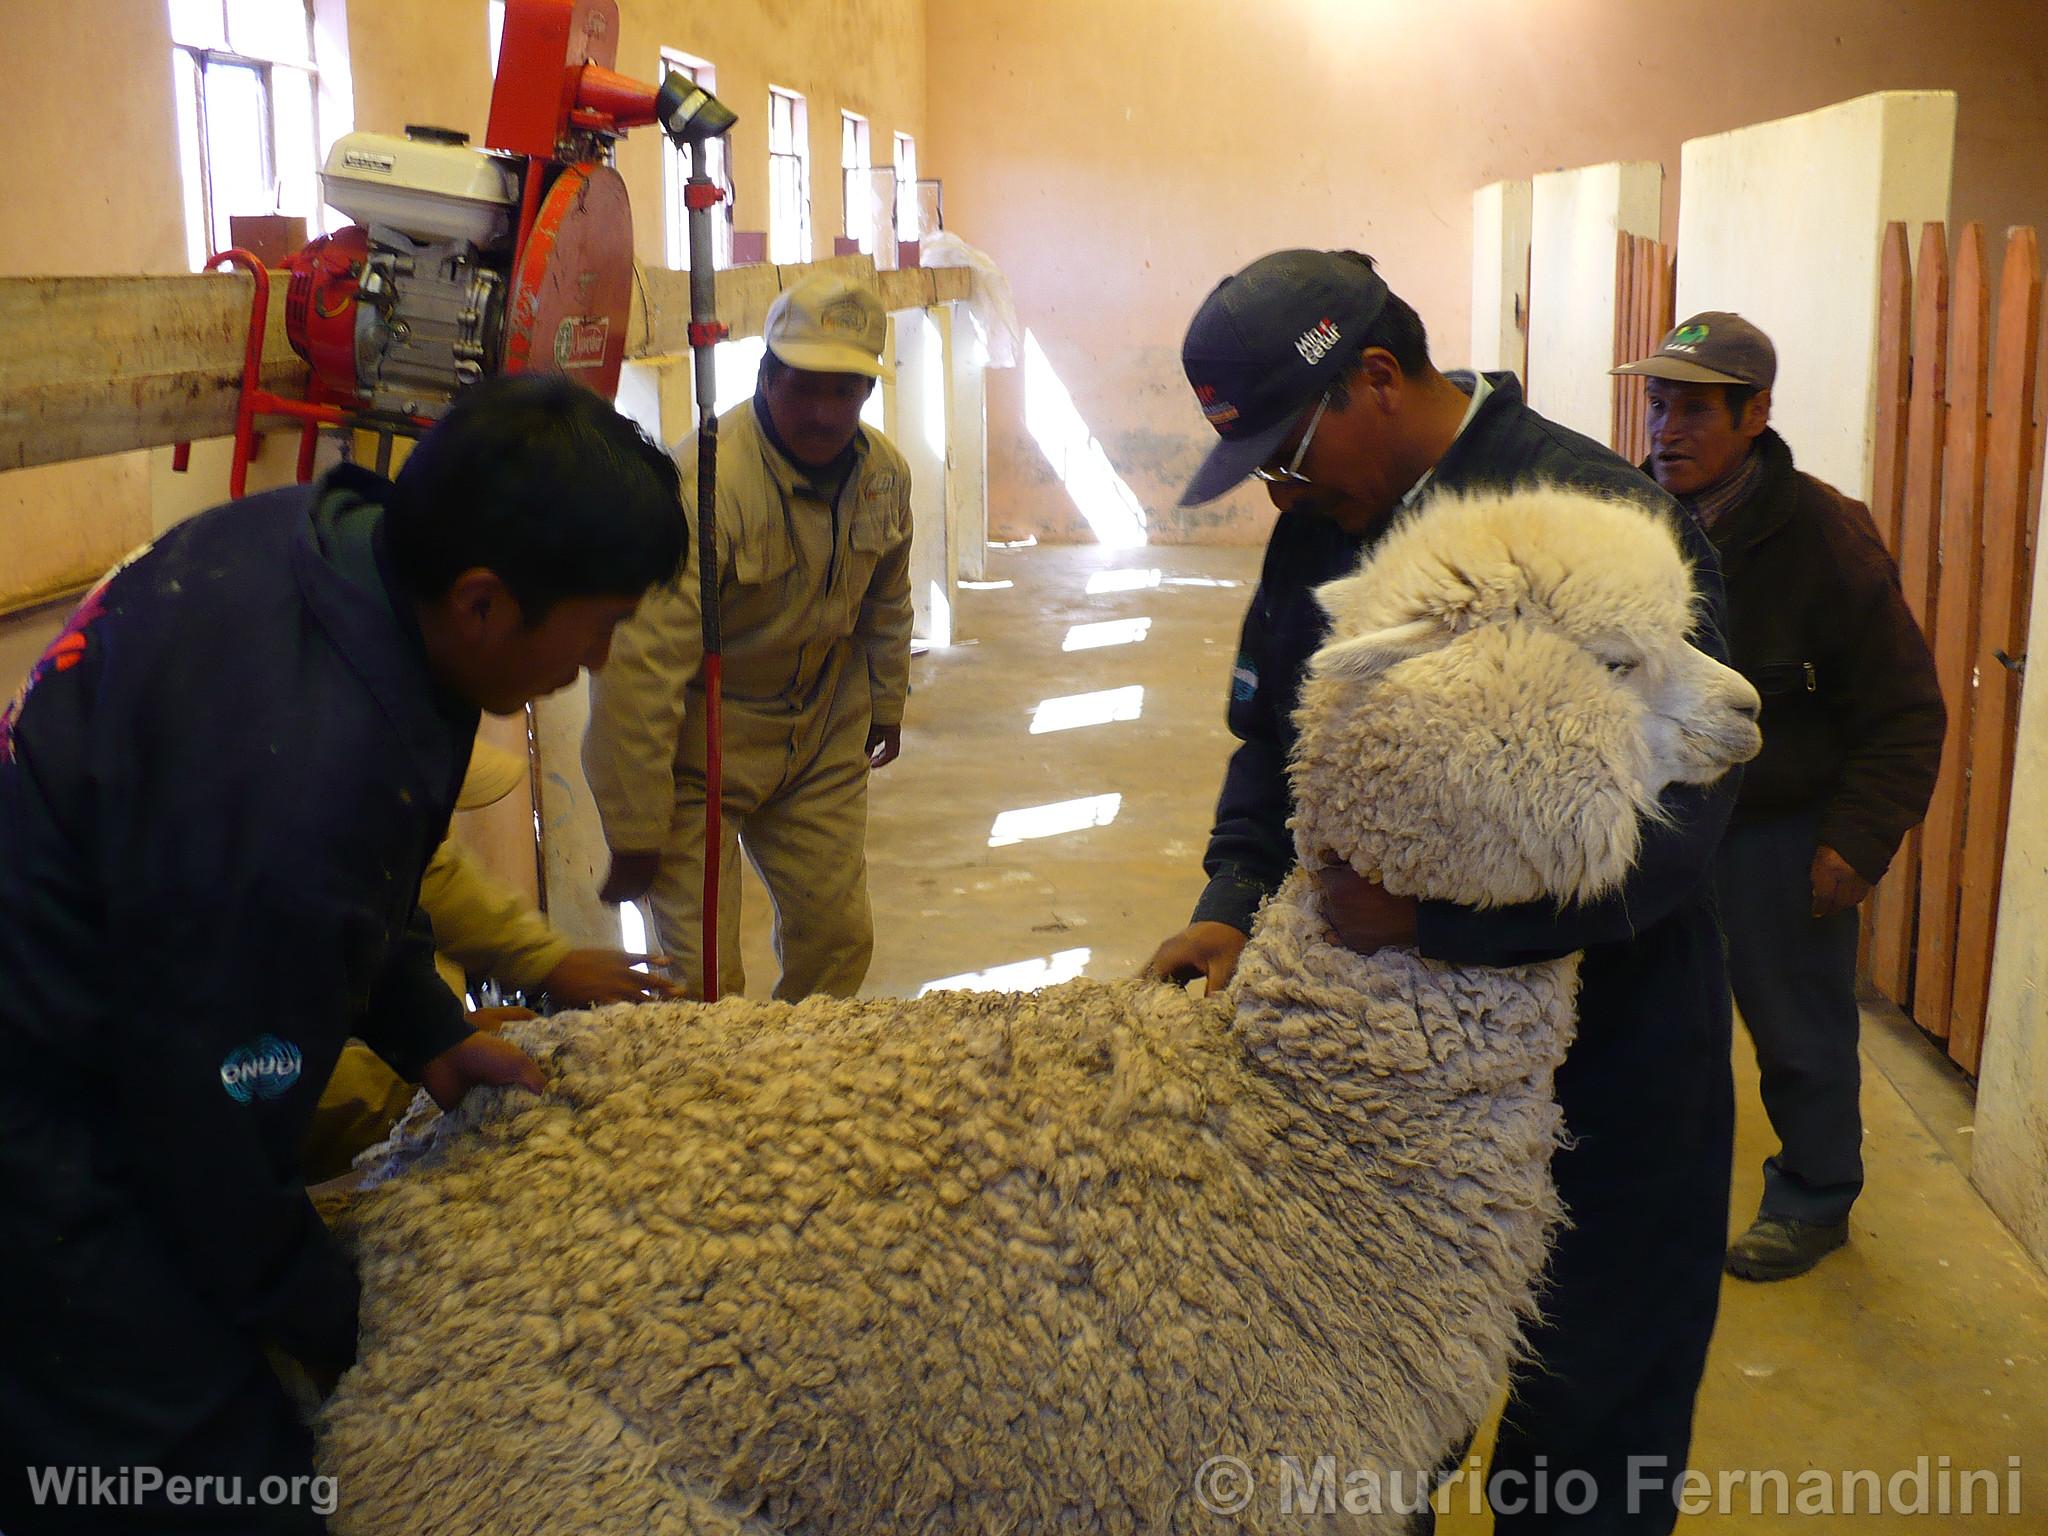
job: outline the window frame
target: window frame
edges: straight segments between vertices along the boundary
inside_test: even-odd
[[[769,173],[770,193],[768,256],[772,264],[802,264],[814,258],[807,99],[801,92],[771,84],[769,88]],[[787,104],[788,124],[784,149],[777,149],[778,136],[783,131],[778,119],[778,105]],[[793,219],[794,228],[786,226],[785,218]],[[785,214],[785,189],[790,207]]]
[[[303,77],[307,114],[304,142],[314,147],[316,161],[311,170],[312,206],[284,210],[306,218],[309,230],[319,227],[323,205],[318,182],[322,84],[315,44],[318,30],[313,0],[298,0],[305,18],[304,53],[294,58],[240,51],[235,46],[227,0],[219,0],[218,43],[178,37],[179,7],[171,7],[172,33],[171,50],[185,208],[187,255],[192,269],[201,270],[212,256],[233,243],[228,219],[236,213],[278,212],[283,186],[275,72],[282,69]],[[208,72],[231,69],[253,72],[260,98],[259,151],[271,205],[267,210],[222,210],[212,161],[208,95]]]
[[[842,108],[841,160],[842,230],[844,238],[855,241],[861,253],[871,255],[875,253],[877,233],[873,226],[870,175],[872,169],[871,124],[865,115]]]
[[[690,270],[687,211],[683,192],[692,170],[692,149],[663,138],[663,216],[666,264],[672,270]],[[735,199],[729,142],[722,135],[707,143],[707,173],[725,196],[714,217],[712,254],[714,271],[732,266]],[[713,95],[717,94],[716,67],[706,59],[665,46],[659,50],[658,80],[671,70],[681,73]]]
[[[915,136],[899,129],[892,135],[893,164],[896,180],[896,204],[893,221],[898,244],[917,238],[915,219],[917,208],[917,148]]]

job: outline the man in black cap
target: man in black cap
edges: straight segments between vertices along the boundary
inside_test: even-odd
[[[1360,950],[1407,945],[1446,963],[1504,966],[1544,961],[1582,950],[1579,1036],[1555,1081],[1572,1145],[1556,1154],[1553,1171],[1573,1224],[1558,1236],[1530,1362],[1515,1374],[1488,1485],[1500,1533],[1547,1532],[1566,1517],[1536,1491],[1580,1471],[1598,1494],[1594,1508],[1571,1519],[1574,1531],[1665,1533],[1674,1525],[1696,1391],[1715,1317],[1724,1244],[1733,1119],[1729,1000],[1707,874],[1735,792],[1733,774],[1712,788],[1673,787],[1662,800],[1667,819],[1647,827],[1637,871],[1614,897],[1561,910],[1549,902],[1483,912],[1393,897],[1341,867],[1320,872],[1327,916],[1343,941]],[[1671,518],[1693,566],[1703,615],[1697,644],[1725,660],[1718,562],[1696,522],[1615,453],[1530,411],[1512,374],[1442,375],[1430,362],[1423,323],[1356,252],[1283,251],[1256,262],[1212,292],[1189,327],[1182,360],[1199,402],[1220,438],[1182,499],[1203,502],[1256,474],[1280,511],[1242,633],[1227,718],[1241,743],[1228,769],[1205,862],[1210,879],[1189,927],[1162,944],[1148,969],[1179,980],[1204,975],[1212,992],[1229,981],[1258,904],[1294,862],[1286,772],[1298,687],[1326,628],[1312,589],[1349,573],[1400,511],[1434,492],[1555,483],[1639,501]]]
[[[1946,718],[1933,659],[1901,592],[1898,573],[1865,506],[1795,468],[1790,448],[1768,425],[1777,358],[1768,337],[1735,314],[1708,311],[1674,327],[1654,354],[1614,372],[1647,376],[1652,453],[1647,468],[1702,523],[1721,558],[1728,590],[1732,660],[1763,697],[1764,751],[1748,768],[1715,868],[1734,996],[1757,1049],[1764,1103],[1782,1147],[1767,1163],[1758,1219],[1727,1251],[1726,1269],[1744,1280],[1769,1281],[1801,1275],[1847,1240],[1848,1212],[1861,1188],[1856,909],[1925,812],[1937,772]]]

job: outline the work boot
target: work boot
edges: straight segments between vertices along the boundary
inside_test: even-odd
[[[1725,1264],[1728,1273],[1749,1281],[1776,1281],[1795,1277],[1810,1271],[1825,1255],[1845,1245],[1849,1231],[1846,1218],[1833,1222],[1811,1222],[1787,1217],[1760,1216],[1748,1230],[1729,1247]]]

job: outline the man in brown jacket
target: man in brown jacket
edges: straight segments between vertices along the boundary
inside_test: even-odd
[[[1856,910],[1927,808],[1937,771],[1946,718],[1931,653],[1903,598],[1896,569],[1865,506],[1795,468],[1789,447],[1768,425],[1776,362],[1770,339],[1733,313],[1696,314],[1668,334],[1656,354],[1614,371],[1649,376],[1650,473],[1703,524],[1722,561],[1729,600],[1731,661],[1763,695],[1763,754],[1749,765],[1715,871],[1734,997],[1758,1051],[1763,1101],[1782,1146],[1765,1164],[1765,1188],[1757,1220],[1729,1249],[1727,1270],[1746,1280],[1777,1280],[1801,1274],[1847,1240],[1847,1214],[1861,1187]]]

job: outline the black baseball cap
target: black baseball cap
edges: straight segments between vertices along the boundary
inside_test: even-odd
[[[1211,450],[1179,499],[1183,506],[1209,501],[1228,491],[1273,455],[1294,425],[1363,350],[1366,334],[1385,306],[1389,291],[1368,258],[1353,252],[1296,249],[1267,254],[1215,287],[1191,321],[1182,349],[1183,367],[1204,413],[1221,440]]]
[[[1776,364],[1774,345],[1762,331],[1738,315],[1727,312],[1702,312],[1684,321],[1667,333],[1656,352],[1645,358],[1611,369],[1612,374],[1646,376],[1684,382],[1730,384],[1762,390],[1773,387]]]

